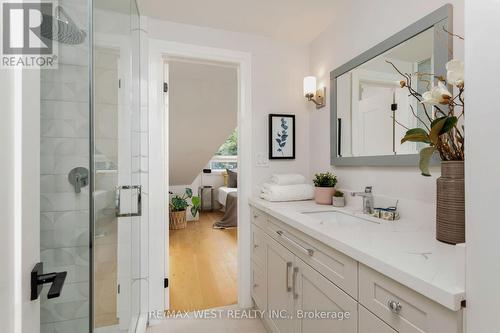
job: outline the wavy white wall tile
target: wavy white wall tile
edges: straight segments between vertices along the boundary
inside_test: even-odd
[[[80,166],[89,167],[89,143],[88,67],[86,66],[88,53],[83,46],[72,47],[64,45],[60,47],[59,69],[42,71],[41,76],[41,153],[40,204],[41,215],[40,238],[41,258],[46,272],[57,271],[67,271],[68,275],[61,297],[47,301],[46,294],[48,288],[44,288],[41,303],[41,332],[59,333],[70,332],[88,332],[89,291],[89,250],[88,246],[89,232],[89,189],[87,185],[78,195],[68,180],[67,175],[72,168]],[[75,63],[80,65],[68,65],[64,63]]]

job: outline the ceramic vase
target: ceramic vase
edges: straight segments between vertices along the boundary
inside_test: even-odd
[[[334,192],[335,194],[335,189],[332,187],[315,187],[315,202],[318,204],[327,205],[331,205],[332,203],[332,199]]]
[[[436,239],[443,242],[451,244],[465,243],[465,198],[464,175],[464,161],[443,161],[441,164],[441,176],[437,180],[437,198],[436,221]]]

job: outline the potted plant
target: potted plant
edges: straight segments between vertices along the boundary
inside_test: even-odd
[[[464,128],[463,124],[465,104],[464,97],[464,62],[454,59],[446,64],[447,78],[429,73],[403,73],[392,63],[387,61],[404,79],[400,82],[401,88],[406,88],[411,96],[415,98],[422,107],[423,112],[419,115],[410,107],[413,114],[421,127],[409,128],[396,120],[398,124],[406,128],[407,132],[400,143],[411,142],[423,143],[425,147],[420,150],[420,160],[419,165],[422,176],[430,176],[429,164],[434,154],[438,153],[441,160],[441,177],[437,179],[436,235],[437,239],[446,243],[455,244],[465,242],[464,157]],[[412,85],[419,78],[430,83],[437,81],[437,85],[422,94],[418,93]],[[463,40],[460,36],[452,35],[459,38]]]
[[[335,186],[337,182],[336,176],[329,172],[321,173],[315,174],[315,178],[313,180],[315,187],[315,201],[317,204],[332,205],[332,198],[335,191]]]
[[[169,228],[172,230],[182,229],[186,227],[187,223],[186,212],[188,207],[191,206],[190,211],[195,218],[199,211],[201,201],[199,197],[193,196],[192,189],[186,188],[184,194],[180,195],[169,192],[172,196],[170,200],[169,207],[170,212],[169,215]],[[188,200],[189,198],[191,202],[191,205]]]
[[[345,205],[345,199],[344,194],[342,191],[336,190],[333,195],[332,200],[332,205],[336,207],[344,207]]]

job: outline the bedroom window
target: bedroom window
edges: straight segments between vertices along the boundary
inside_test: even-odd
[[[219,148],[215,155],[209,163],[208,167],[213,170],[237,169],[237,150],[238,132],[237,127],[226,140]]]
[[[237,156],[215,156],[210,162],[209,168],[213,170],[238,169],[237,168]]]

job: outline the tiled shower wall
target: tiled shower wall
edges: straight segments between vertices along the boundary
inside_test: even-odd
[[[41,217],[40,250],[41,260],[44,264],[44,273],[66,271],[68,275],[61,296],[47,301],[46,293],[49,288],[44,287],[41,297],[41,333],[89,333],[89,186],[82,188],[81,193],[76,193],[74,188],[67,180],[69,171],[75,167],[89,168],[89,43],[88,38],[81,45],[58,44],[58,69],[41,70],[41,195]],[[59,4],[66,10],[80,28],[88,31],[88,0],[59,0]]]
[[[48,333],[87,333],[89,328],[89,186],[82,188],[81,193],[76,193],[74,188],[67,180],[69,171],[75,167],[84,167],[89,169],[89,107],[88,44],[85,43],[77,46],[59,45],[59,68],[41,71],[41,222],[41,232],[40,236],[41,256],[45,272],[67,271],[68,274],[61,297],[47,300],[46,294],[48,289],[44,287],[41,298],[41,333]],[[66,5],[68,10],[80,11],[82,17],[87,17],[85,7]]]

